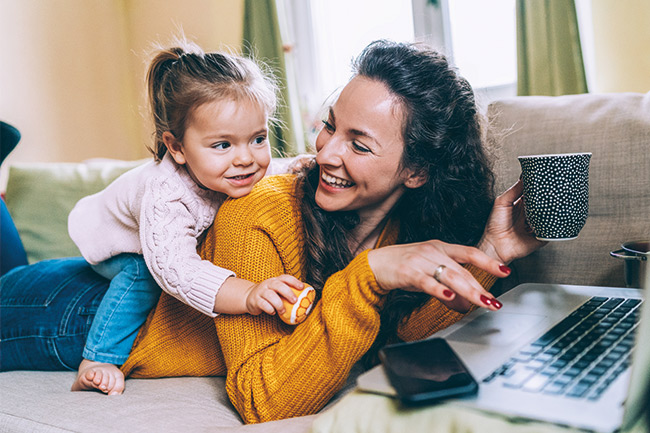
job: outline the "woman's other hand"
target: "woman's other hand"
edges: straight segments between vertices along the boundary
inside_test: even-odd
[[[369,252],[368,259],[378,284],[385,290],[399,289],[425,292],[439,299],[450,308],[464,313],[472,304],[497,311],[503,305],[488,292],[480,284],[462,264],[472,264],[496,276],[505,277],[510,273],[509,268],[476,248],[446,243],[438,240],[433,240],[425,242],[384,247]]]
[[[488,255],[505,264],[509,264],[513,260],[527,256],[547,243],[536,239],[531,229],[526,221],[522,197],[523,191],[523,183],[520,178],[516,183],[496,199],[482,238],[476,246]]]

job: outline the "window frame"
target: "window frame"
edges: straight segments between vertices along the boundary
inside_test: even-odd
[[[275,0],[283,32],[282,36],[286,46],[285,55],[286,64],[292,66],[290,89],[296,95],[291,97],[292,106],[295,100],[299,105],[292,107],[294,119],[302,119],[305,131],[299,131],[296,135],[305,137],[308,143],[313,143],[317,131],[312,118],[314,113],[323,101],[316,101],[318,90],[323,85],[319,81],[318,68],[319,62],[315,54],[315,37],[313,33],[311,0]],[[428,0],[411,0],[413,15],[414,34],[415,40],[425,42],[447,56],[453,64],[452,40],[449,9],[449,0],[438,0],[438,6],[431,5]],[[505,84],[485,87],[473,87],[479,109],[484,111],[489,103],[497,99],[517,96],[517,81]],[[299,144],[298,152],[305,152],[304,140],[297,140]]]

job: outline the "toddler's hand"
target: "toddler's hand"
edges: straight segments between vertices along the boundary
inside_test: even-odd
[[[249,313],[253,315],[258,315],[264,312],[271,315],[284,313],[285,309],[282,299],[283,298],[292,303],[297,302],[297,298],[291,287],[300,290],[304,289],[304,284],[296,278],[290,275],[281,275],[281,276],[270,278],[252,286],[248,289],[248,293],[246,297],[246,307]]]

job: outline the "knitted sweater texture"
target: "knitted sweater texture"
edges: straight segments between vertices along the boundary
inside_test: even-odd
[[[378,286],[368,262],[368,250],[352,260],[347,267],[331,276],[326,282],[320,298],[305,321],[297,326],[285,325],[276,315],[220,315],[214,319],[198,314],[165,294],[140,333],[129,358],[122,368],[125,374],[136,377],[227,375],[226,389],[231,401],[246,422],[261,422],[316,413],[342,387],[352,367],[370,348],[380,329],[379,313],[387,293]],[[302,223],[293,175],[266,177],[247,197],[225,201],[200,250],[202,257],[236,272],[243,278],[257,282],[286,272],[302,280],[304,248]],[[404,322],[397,333],[402,339],[411,340],[425,337],[457,321],[462,315],[448,309],[433,298]],[[379,240],[379,246],[395,243],[397,224],[389,224]],[[473,267],[470,271],[486,287],[491,287],[495,278]]]
[[[149,270],[157,284],[166,292],[193,308],[211,317],[216,315],[213,311],[217,292],[225,280],[234,273],[202,259],[197,253],[197,239],[213,222],[218,209],[225,198],[224,194],[200,188],[190,176],[185,168],[176,164],[170,155],[166,154],[160,163],[152,161],[129,171],[118,178],[102,191],[82,199],[78,202],[69,215],[68,228],[71,237],[88,263],[96,264],[122,253],[142,254]]]

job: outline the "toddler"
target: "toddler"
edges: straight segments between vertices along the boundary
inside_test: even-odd
[[[124,377],[118,366],[125,362],[139,329],[158,300],[161,288],[184,303],[212,317],[219,313],[236,314],[284,313],[281,297],[295,303],[296,297],[291,288],[302,289],[304,284],[292,276],[284,275],[255,284],[238,278],[232,273],[200,258],[196,251],[199,238],[213,222],[219,207],[227,197],[237,198],[248,194],[256,183],[264,177],[271,160],[267,124],[276,106],[276,88],[274,82],[251,60],[219,52],[204,53],[195,45],[182,41],[178,47],[160,50],[152,61],[147,74],[149,101],[155,126],[154,160],[124,174],[102,191],[79,201],[69,215],[69,233],[84,257],[99,274],[111,280],[109,288],[101,302],[89,332],[73,391],[97,389],[110,395],[123,393]]]

